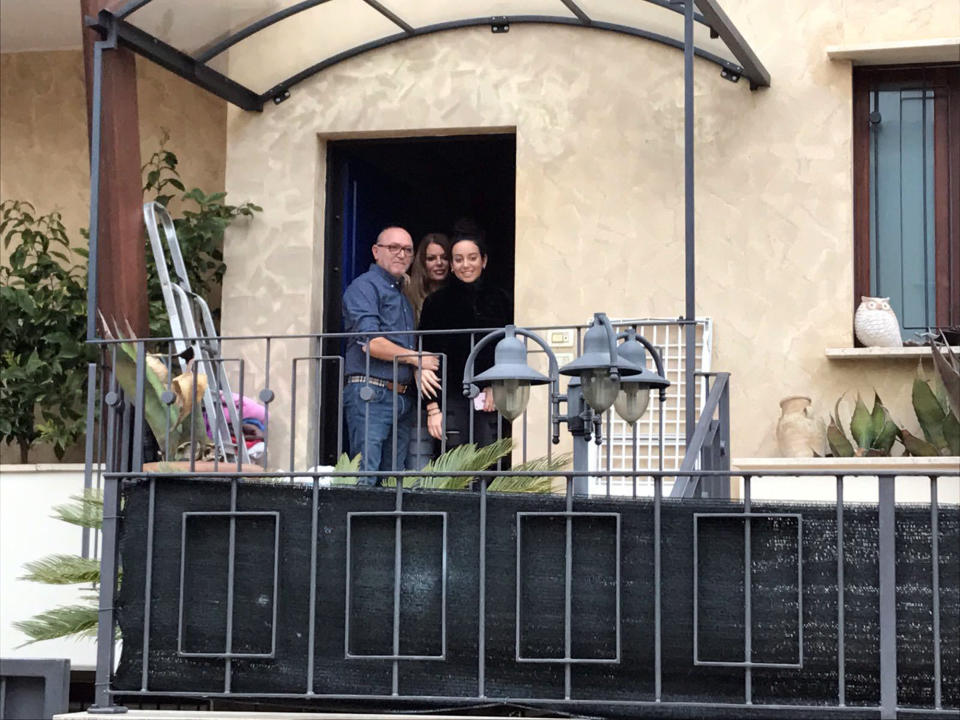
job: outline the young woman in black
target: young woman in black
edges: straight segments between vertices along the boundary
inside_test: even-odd
[[[493,329],[512,323],[512,307],[507,293],[502,289],[484,282],[483,274],[488,258],[483,240],[477,234],[459,234],[454,236],[451,248],[452,275],[445,286],[428,296],[424,302],[419,329],[424,330]],[[493,442],[497,437],[498,415],[495,410],[491,388],[483,388],[477,401],[462,396],[462,383],[465,364],[472,347],[471,333],[442,333],[426,335],[423,339],[423,350],[446,354],[446,428],[448,449],[473,441],[479,447]],[[428,431],[437,441],[442,437],[442,415],[439,400],[429,399],[426,405]],[[493,366],[495,342],[480,352],[473,367],[475,375]],[[472,342],[477,341],[486,333],[475,333]],[[471,441],[470,424],[471,413],[473,417],[473,433]]]

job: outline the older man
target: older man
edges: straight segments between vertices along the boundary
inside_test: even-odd
[[[410,432],[410,415],[415,404],[414,383],[418,359],[414,352],[414,318],[412,309],[403,292],[404,276],[412,262],[414,247],[410,234],[401,227],[387,227],[381,232],[372,248],[374,263],[348,286],[343,299],[344,326],[347,332],[363,334],[348,341],[345,359],[346,385],[344,389],[344,407],[351,455],[362,454],[360,470],[395,470],[404,468]],[[427,356],[420,361],[430,377],[438,367],[438,358]],[[378,485],[376,478],[363,478],[361,482]],[[398,365],[397,379],[394,383],[394,360]],[[393,447],[395,429],[397,445]]]

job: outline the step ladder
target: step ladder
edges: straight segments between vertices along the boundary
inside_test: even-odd
[[[186,370],[190,348],[198,372],[206,374],[207,388],[203,395],[202,404],[212,435],[217,458],[225,462],[250,462],[242,432],[242,420],[235,404],[221,353],[221,344],[206,300],[192,291],[172,218],[163,205],[152,201],[143,204],[143,214],[170,323],[171,335],[182,371]],[[175,282],[170,279],[168,257],[176,277]],[[202,332],[198,332],[197,313],[202,321]]]

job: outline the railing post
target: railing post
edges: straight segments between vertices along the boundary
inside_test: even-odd
[[[127,711],[126,707],[114,705],[109,691],[110,679],[113,668],[114,648],[114,605],[117,547],[117,523],[119,508],[118,478],[108,477],[105,482],[104,493],[102,532],[103,542],[101,557],[97,641],[97,661],[95,683],[95,704],[87,710],[92,713],[123,713]]]
[[[726,373],[723,388],[719,401],[718,412],[718,431],[715,442],[717,464],[711,469],[729,471],[731,454],[730,447],[730,374]],[[731,495],[731,486],[730,475],[716,478],[718,497],[729,499]]]
[[[87,363],[87,388],[85,454],[84,479],[83,490],[85,498],[92,489],[92,479],[94,458],[95,417],[95,408],[99,397],[97,393],[97,363]],[[81,557],[90,558],[90,528],[85,526],[82,528],[81,543]]]
[[[89,713],[125,713],[127,708],[113,704],[109,689],[114,657],[114,596],[116,587],[118,514],[119,510],[119,480],[115,477],[107,477],[104,484],[101,532],[102,544],[100,556],[99,598],[97,621],[97,651],[94,705],[88,708]],[[111,373],[110,390],[104,397],[104,410],[106,417],[101,419],[101,423],[107,422],[105,468],[109,472],[129,468],[129,457],[123,445],[130,427],[119,416],[128,416],[131,409],[124,401],[118,387],[115,375]],[[116,345],[112,349],[111,367],[116,367]],[[88,455],[85,462],[89,466],[92,462],[92,456]],[[93,428],[88,426],[87,433],[93,432]],[[118,443],[121,447],[117,453]]]
[[[879,538],[879,550],[878,554],[879,574],[880,666],[880,700],[881,720],[895,720],[897,703],[897,652],[896,629],[896,583],[895,560],[895,482],[893,476],[885,475],[879,478],[878,528]]]

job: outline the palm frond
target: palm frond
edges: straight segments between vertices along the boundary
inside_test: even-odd
[[[102,524],[103,508],[102,492],[94,489],[88,489],[81,495],[71,496],[71,502],[53,507],[54,518],[83,528],[100,529]]]
[[[61,606],[38,614],[27,620],[12,623],[13,627],[29,637],[28,641],[21,646],[45,640],[71,636],[78,637],[95,637],[98,623],[97,619],[98,607],[92,603],[85,605],[75,605]]]
[[[487,488],[492,492],[517,492],[548,493],[552,491],[554,478],[549,476],[532,477],[526,476],[502,476],[493,480]],[[567,468],[572,459],[572,454],[566,453],[549,458],[540,457],[515,466],[511,470],[522,472],[559,471]]]
[[[23,566],[27,573],[19,579],[42,583],[60,585],[94,583],[100,582],[100,568],[98,560],[72,555],[54,554],[38,560],[27,563]]]
[[[512,438],[503,438],[479,449],[472,443],[460,446],[448,451],[426,465],[422,470],[423,478],[411,478],[417,482],[412,486],[427,489],[466,489],[474,478],[467,476],[452,477],[443,475],[444,472],[469,472],[485,470],[512,451]]]
[[[361,459],[361,454],[359,453],[352,458],[345,452],[341,454],[333,468],[334,472],[345,472],[358,471]],[[330,486],[353,486],[357,484],[357,477],[341,476],[343,477],[330,477]]]
[[[357,471],[359,468],[361,458],[361,454],[359,453],[351,459],[345,451],[338,459],[334,467],[334,472],[342,472]]]

